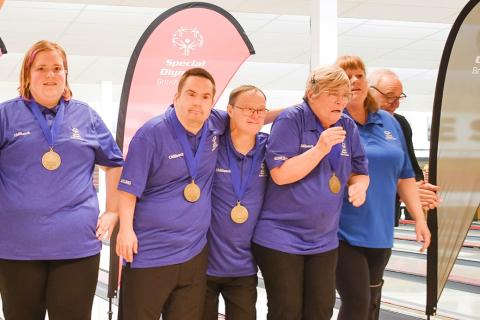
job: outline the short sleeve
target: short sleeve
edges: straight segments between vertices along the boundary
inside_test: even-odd
[[[93,117],[94,127],[96,138],[98,144],[95,150],[95,163],[99,165],[110,167],[118,167],[123,165],[123,158],[122,153],[119,148],[111,133],[103,121],[95,111],[91,110]]]
[[[271,170],[282,165],[286,160],[299,154],[301,139],[301,133],[298,125],[294,118],[280,117],[273,123],[271,132],[267,142],[267,148],[265,157],[268,169]]]
[[[228,128],[228,123],[229,119],[228,114],[226,111],[216,109],[212,109],[209,119],[209,125],[210,129],[214,129],[216,130],[218,135],[222,135],[225,133],[227,126]]]
[[[132,194],[138,197],[141,197],[146,187],[150,169],[152,162],[155,149],[152,143],[148,141],[143,137],[135,136],[129,144],[129,149],[124,166],[119,184],[118,189]]]
[[[397,135],[398,136],[401,143],[401,147],[403,152],[403,166],[400,173],[399,177],[400,179],[415,178],[415,175],[408,152],[404,135],[398,122],[392,116],[392,123],[395,128]]]
[[[352,173],[360,175],[368,175],[368,162],[363,145],[361,142],[359,133],[358,128],[353,121],[349,121],[349,139],[351,148],[352,168]]]

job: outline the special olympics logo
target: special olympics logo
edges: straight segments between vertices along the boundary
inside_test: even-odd
[[[203,47],[204,41],[202,36],[199,31],[196,27],[192,28],[180,27],[174,34],[172,40],[174,46],[178,47],[182,51],[185,56],[189,56],[190,52]]]

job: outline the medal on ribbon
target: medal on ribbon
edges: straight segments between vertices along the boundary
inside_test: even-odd
[[[330,165],[332,169],[332,176],[329,178],[328,183],[329,188],[332,193],[337,194],[341,191],[342,187],[342,182],[336,174],[338,171],[338,167],[340,160],[341,148],[341,144],[335,144],[331,149],[328,155],[326,156]],[[324,129],[317,119],[318,130],[322,133]]]
[[[231,209],[230,216],[234,223],[241,224],[247,221],[249,213],[247,208],[241,204],[243,198],[250,181],[260,167],[260,162],[263,160],[259,158],[262,152],[256,150],[250,163],[250,167],[241,174],[235,157],[233,144],[230,135],[226,135],[227,142],[226,145],[227,152],[231,174],[232,185],[237,199],[236,205]],[[246,156],[243,160],[247,160]]]
[[[30,107],[37,121],[40,126],[49,146],[49,150],[44,153],[41,159],[42,166],[46,169],[50,171],[56,170],[61,166],[62,160],[60,155],[54,150],[54,146],[58,136],[58,132],[64,117],[64,111],[65,107],[63,99],[61,99],[59,105],[57,113],[54,119],[50,128],[49,127],[47,122],[41,111],[41,107],[34,101],[32,101]]]
[[[200,158],[203,152],[208,129],[208,122],[206,121],[203,126],[200,140],[199,145],[195,154],[195,156],[189,144],[187,138],[187,133],[177,117],[174,108],[169,116],[169,117],[178,139],[183,150],[184,156],[185,161],[191,178],[191,182],[186,185],[183,191],[184,198],[188,201],[193,203],[199,200],[201,195],[201,189],[195,182],[196,177],[198,169],[200,162]]]

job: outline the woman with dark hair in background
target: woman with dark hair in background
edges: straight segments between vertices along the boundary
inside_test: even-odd
[[[390,257],[393,239],[395,208],[395,198],[397,191],[415,220],[415,226],[417,241],[424,241],[421,252],[430,245],[430,233],[424,216],[411,165],[406,148],[404,138],[398,122],[387,112],[379,109],[369,91],[364,64],[360,58],[355,56],[343,56],[338,58],[336,64],[345,70],[350,80],[353,95],[344,112],[356,122],[367,157],[370,182],[365,203],[359,207],[352,206],[346,198],[344,198],[340,222],[339,236],[340,240],[337,271],[337,289],[342,301],[338,318],[342,320],[355,320],[378,319],[379,314],[384,271]]]

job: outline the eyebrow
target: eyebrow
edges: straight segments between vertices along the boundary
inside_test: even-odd
[[[48,65],[44,63],[42,64],[33,64],[33,66],[44,66]],[[57,63],[53,64],[55,66],[64,66],[61,64],[55,64]]]

